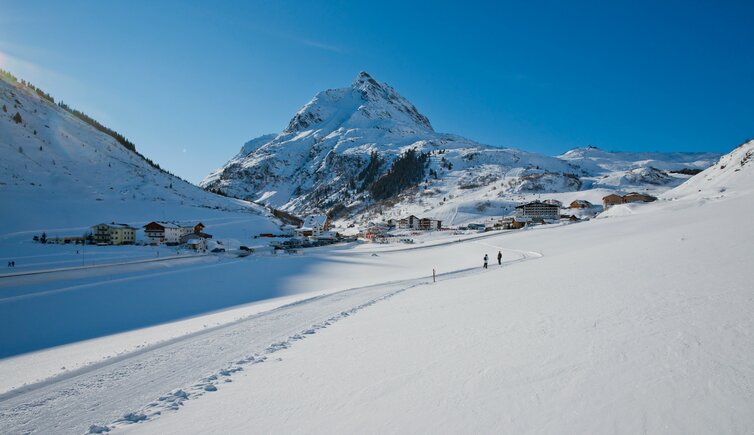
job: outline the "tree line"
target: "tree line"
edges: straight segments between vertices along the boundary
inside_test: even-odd
[[[375,200],[380,200],[387,199],[396,195],[408,188],[419,184],[424,178],[425,169],[429,161],[429,153],[418,152],[413,148],[406,151],[394,161],[388,172],[374,182],[369,188],[369,192]]]
[[[99,131],[113,138],[122,146],[134,153],[154,168],[169,175],[180,178],[168,171],[160,167],[160,165],[138,152],[135,145],[123,135],[105,126],[85,113],[71,107],[62,101],[56,103],[54,97],[29,82],[22,79],[20,80],[11,73],[0,68],[0,77],[6,81],[19,84],[28,89],[34,92],[43,99],[53,104],[55,104],[75,117]],[[18,118],[13,120],[17,123],[21,122],[20,114],[16,114]]]

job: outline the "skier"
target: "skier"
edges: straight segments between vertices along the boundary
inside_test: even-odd
[[[488,255],[486,254],[485,253],[484,260],[483,268],[486,269],[488,268]]]
[[[502,261],[502,255],[501,251],[499,251],[497,257],[497,259],[500,266],[502,264],[501,259]]]
[[[15,261],[12,261],[11,263],[11,267],[15,268]]]

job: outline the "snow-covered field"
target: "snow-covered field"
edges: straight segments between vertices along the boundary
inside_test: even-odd
[[[3,348],[16,355],[0,361],[0,427],[7,433],[81,433],[105,430],[142,433],[310,433],[387,432],[416,433],[752,433],[754,426],[754,295],[750,271],[754,230],[743,218],[754,211],[753,143],[749,143],[654,204],[615,207],[599,219],[572,225],[541,226],[526,230],[463,236],[441,233],[418,239],[416,245],[346,245],[307,250],[301,255],[189,258],[183,263],[165,262],[68,272],[57,279],[22,277],[0,283],[2,330]],[[488,271],[480,268],[483,254],[493,257]],[[494,259],[498,250],[504,255],[502,267]],[[432,284],[432,268],[441,274]]]
[[[579,225],[500,236],[484,243],[543,252],[543,258],[407,290],[276,354],[274,359],[232,376],[233,383],[222,385],[217,393],[186,404],[184,410],[127,429],[139,433],[175,433],[198,428],[210,432],[239,432],[269,428],[286,433],[362,432],[453,433],[750,433],[754,427],[754,340],[754,292],[749,271],[754,231],[737,217],[754,211],[754,197],[750,194],[713,200],[701,197],[636,207],[632,216],[597,220]]]

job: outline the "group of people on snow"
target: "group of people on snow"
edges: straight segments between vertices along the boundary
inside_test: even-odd
[[[8,261],[7,267],[15,267],[15,261]]]
[[[484,260],[483,267],[485,269],[489,268],[488,267],[488,262],[489,258],[487,254],[485,254],[484,257],[483,262]],[[500,250],[497,255],[498,264],[501,265],[502,265],[502,254]]]

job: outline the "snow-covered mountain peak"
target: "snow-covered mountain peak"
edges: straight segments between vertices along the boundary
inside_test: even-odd
[[[432,127],[427,117],[418,112],[416,107],[387,84],[376,81],[370,74],[361,71],[350,87],[327,90],[319,93],[296,113],[283,133],[296,135],[308,131],[316,131],[318,137],[323,137],[339,129],[370,128],[376,125],[403,130],[407,132],[433,132]]]
[[[380,85],[368,72],[361,70],[357,76],[354,80],[352,86],[354,88],[362,88],[371,86],[374,87],[379,87]]]
[[[366,117],[374,117],[386,119],[391,119],[402,118],[402,116],[395,116],[394,110],[397,110],[401,115],[405,115],[412,122],[429,131],[434,131],[428,118],[419,112],[414,105],[398,93],[391,87],[385,83],[379,83],[370,75],[366,71],[361,71],[352,84],[352,88],[359,91],[366,104],[363,105],[359,108]]]

